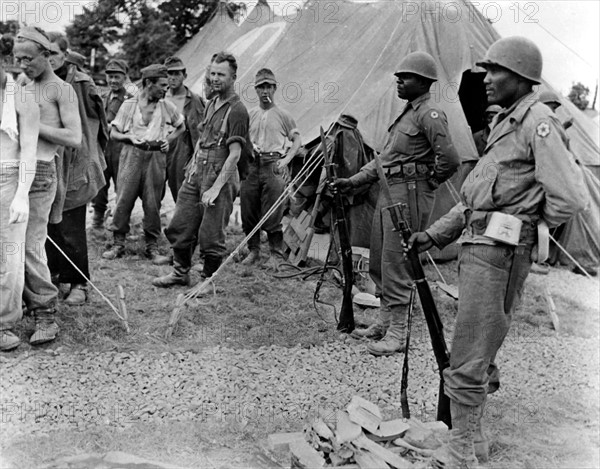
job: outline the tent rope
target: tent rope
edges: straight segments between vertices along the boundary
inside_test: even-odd
[[[122,321],[128,334],[130,330],[127,319],[120,315],[118,309],[114,305],[96,286],[79,268],[69,257],[58,245],[48,234],[47,238],[53,245],[77,271],[96,291],[106,302],[111,308],[117,317]]]

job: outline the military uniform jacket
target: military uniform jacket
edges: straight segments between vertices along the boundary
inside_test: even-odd
[[[73,86],[78,99],[79,112],[82,128],[82,143],[79,149],[64,147],[61,178],[64,191],[58,190],[51,219],[54,223],[60,212],[70,210],[84,205],[95,197],[99,189],[106,185],[103,173],[106,165],[103,151],[108,141],[108,128],[102,99],[92,79],[86,74],[77,70],[76,66],[70,66],[65,81]]]
[[[390,127],[388,138],[380,157],[383,168],[391,168],[408,163],[418,163],[427,165],[431,167],[431,176],[439,183],[443,182],[455,172],[460,160],[449,134],[446,115],[443,111],[433,106],[430,100],[430,93],[425,93],[407,104],[400,115]],[[361,185],[366,182],[372,182],[378,179],[376,161],[371,161],[361,169],[361,172],[351,179]]]
[[[461,189],[461,202],[426,231],[440,248],[460,237],[460,243],[496,244],[489,239],[465,229],[465,211],[492,212],[497,211],[517,216],[522,219],[535,221],[541,218],[550,226],[556,226],[566,221],[587,205],[590,196],[584,184],[582,170],[569,150],[568,139],[560,122],[548,107],[536,101],[533,93],[527,95],[508,109],[501,112],[495,117],[483,156],[466,179]]]

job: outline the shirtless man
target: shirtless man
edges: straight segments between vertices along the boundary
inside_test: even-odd
[[[57,288],[52,284],[44,250],[47,234],[48,217],[55,194],[57,181],[54,158],[59,146],[79,147],[82,139],[81,123],[79,117],[77,98],[73,88],[55,75],[48,60],[51,46],[47,36],[43,30],[33,27],[23,27],[18,34],[13,51],[16,62],[30,82],[23,89],[24,94],[31,95],[39,107],[40,113],[39,135],[36,157],[37,161],[35,177],[29,192],[29,217],[26,232],[25,271],[25,284],[23,298],[28,309],[35,317],[35,330],[30,339],[30,344],[35,345],[54,340],[60,329],[55,320],[57,296]]]
[[[29,208],[28,194],[35,175],[36,157],[36,147],[38,139],[40,111],[31,94],[23,93],[22,88],[17,86],[11,75],[4,71],[4,59],[11,54],[13,46],[13,38],[0,36],[0,201],[0,250],[1,254],[0,267],[0,350],[5,351],[12,350],[20,344],[20,340],[11,330],[22,318],[22,308],[21,303],[24,284],[24,266],[21,253],[24,248]]]

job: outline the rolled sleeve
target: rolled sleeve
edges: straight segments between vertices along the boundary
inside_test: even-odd
[[[112,122],[111,121],[111,126],[115,128],[118,132],[123,133],[127,133],[129,130],[129,126],[131,122],[131,114],[135,108],[135,103],[125,101],[120,108],[116,116]]]
[[[249,129],[249,115],[244,105],[239,102],[234,104],[229,115],[227,124],[228,134],[226,141],[226,145],[228,146],[233,143],[239,143],[243,146],[246,145]]]

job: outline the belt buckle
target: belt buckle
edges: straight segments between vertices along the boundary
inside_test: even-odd
[[[415,176],[417,171],[416,168],[416,164],[414,163],[408,163],[403,165],[403,167],[404,177],[408,178],[409,177],[413,177]]]

